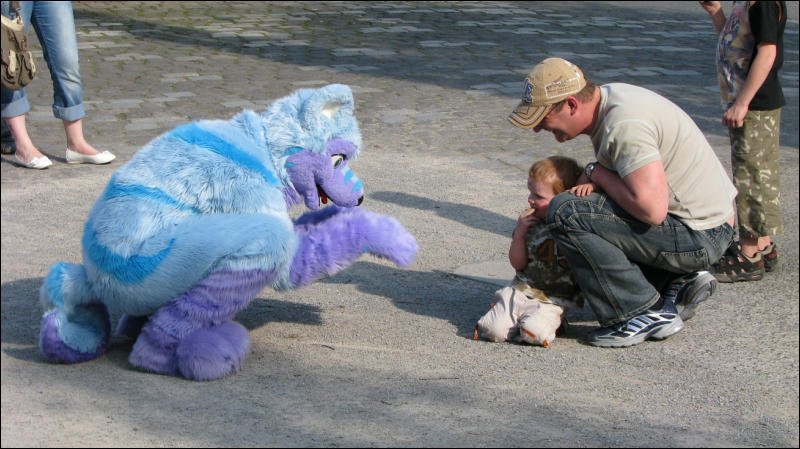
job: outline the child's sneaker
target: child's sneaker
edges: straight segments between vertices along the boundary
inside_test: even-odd
[[[777,255],[776,244],[772,243],[766,247],[762,250],[758,251],[762,258],[764,262],[764,267],[766,272],[771,272],[777,267],[778,263],[778,259]]]
[[[710,270],[714,277],[720,282],[729,283],[743,281],[761,280],[765,272],[765,264],[761,254],[757,252],[753,258],[747,257],[741,250],[739,242],[731,245],[721,259],[712,265]]]

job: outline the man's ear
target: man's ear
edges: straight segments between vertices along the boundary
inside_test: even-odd
[[[570,116],[573,116],[577,113],[579,108],[581,104],[576,97],[572,96],[568,96],[566,100],[566,105],[569,109]]]

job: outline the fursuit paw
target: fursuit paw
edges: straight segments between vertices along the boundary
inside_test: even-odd
[[[240,371],[249,350],[249,336],[245,328],[236,322],[227,322],[215,327],[198,329],[183,339],[177,348],[177,369],[182,377],[193,380],[215,380]]]
[[[53,310],[45,314],[42,321],[39,339],[40,348],[50,362],[70,364],[92,360],[103,354],[108,347],[110,330],[110,318],[106,306],[100,303],[93,303],[76,308],[68,319],[63,310]]]
[[[417,252],[418,248],[415,238],[403,228],[403,227],[395,218],[369,212],[365,212],[362,223],[364,223],[363,233],[366,243],[364,252],[389,260],[399,267],[406,267],[411,264]]]
[[[249,350],[249,335],[243,326],[233,322],[227,322],[215,327],[196,329],[180,340],[174,338],[151,322],[146,325],[136,342],[129,358],[131,364],[145,371],[185,378],[192,380],[212,380],[221,378],[239,371]]]

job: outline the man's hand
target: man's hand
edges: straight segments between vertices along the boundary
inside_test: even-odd
[[[583,184],[579,184],[569,189],[569,192],[579,197],[587,196],[597,190],[597,186],[592,182],[588,182]]]

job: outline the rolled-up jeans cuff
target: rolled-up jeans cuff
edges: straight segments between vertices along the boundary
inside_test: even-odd
[[[2,106],[2,118],[10,118],[15,117],[26,114],[30,109],[30,105],[26,97],[24,96],[7,104]]]
[[[74,106],[66,107],[53,106],[53,113],[55,117],[67,121],[75,121],[83,118],[86,114],[84,108],[83,103]]]

